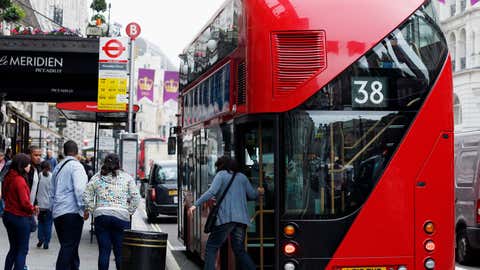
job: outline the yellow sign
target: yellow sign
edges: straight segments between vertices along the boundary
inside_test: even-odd
[[[127,82],[127,78],[99,78],[98,91],[98,110],[111,110],[126,111]]]

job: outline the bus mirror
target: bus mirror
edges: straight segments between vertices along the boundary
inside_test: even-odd
[[[176,137],[172,136],[171,135],[168,139],[168,155],[175,155],[176,153]]]

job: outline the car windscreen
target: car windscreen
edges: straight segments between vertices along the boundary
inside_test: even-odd
[[[159,184],[175,184],[177,181],[177,168],[174,164],[169,166],[159,166],[157,173],[156,182]]]

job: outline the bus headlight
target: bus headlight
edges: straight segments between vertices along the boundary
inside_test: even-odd
[[[292,262],[287,262],[286,264],[285,262],[284,269],[285,270],[295,270],[295,268],[296,268],[294,263]]]
[[[434,269],[435,265],[435,261],[431,258],[427,258],[424,263],[425,267],[425,268],[429,270]]]

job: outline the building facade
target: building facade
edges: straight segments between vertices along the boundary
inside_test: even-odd
[[[77,30],[84,35],[89,21],[89,11],[88,6],[91,1],[83,0],[30,0],[32,7],[35,11],[35,15],[43,31],[51,31],[62,26],[75,30]]]
[[[445,4],[435,1],[442,27],[446,37],[452,59],[452,63],[454,82],[454,102],[455,128],[456,132],[461,132],[480,129],[480,2],[468,0],[445,0]]]

